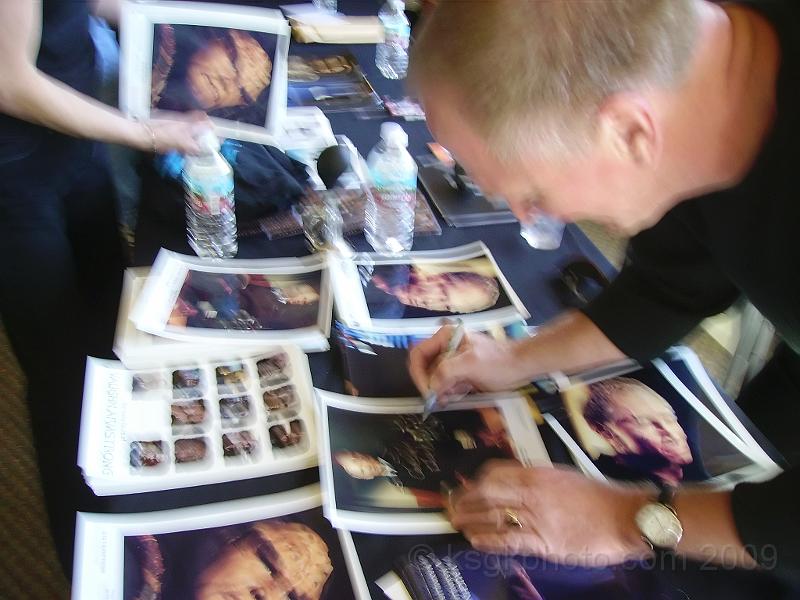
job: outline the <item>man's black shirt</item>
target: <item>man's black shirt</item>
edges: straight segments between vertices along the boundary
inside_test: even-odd
[[[774,324],[783,345],[741,404],[749,417],[792,463],[800,458],[800,440],[796,432],[800,419],[800,293],[797,268],[800,263],[800,196],[797,191],[797,144],[800,137],[800,5],[794,0],[743,3],[760,12],[770,21],[780,39],[781,59],[777,88],[777,118],[747,178],[733,188],[683,202],[668,212],[658,224],[634,237],[629,244],[629,260],[616,279],[584,312],[626,355],[648,361],[689,332],[705,318],[725,310],[742,294]],[[800,473],[796,468],[765,484],[737,486],[733,494],[733,509],[739,534],[757,558],[767,545],[776,549],[780,567],[800,570]]]

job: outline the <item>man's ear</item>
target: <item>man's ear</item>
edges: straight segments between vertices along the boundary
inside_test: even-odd
[[[652,105],[642,95],[619,93],[608,97],[600,106],[597,115],[599,142],[609,155],[619,160],[630,161],[635,165],[644,167],[654,164],[659,158],[662,140]]]

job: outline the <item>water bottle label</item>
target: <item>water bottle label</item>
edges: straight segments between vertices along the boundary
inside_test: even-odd
[[[373,184],[376,189],[389,189],[393,190],[400,189],[404,190],[415,189],[417,184],[416,172],[411,173],[407,176],[402,178],[395,177],[386,177],[376,170],[371,170],[371,175],[373,180]]]
[[[206,182],[202,184],[190,180],[185,181],[187,201],[190,201],[196,213],[205,215],[218,216],[224,212],[229,212],[233,210],[233,202],[234,198],[233,189],[233,182],[230,178],[226,177],[212,183]]]
[[[416,197],[415,190],[407,188],[378,188],[374,190],[374,197],[376,205],[383,208],[388,208],[405,206],[413,208],[416,204]]]
[[[401,26],[386,26],[384,30],[384,40],[386,44],[399,46],[405,50],[407,50],[409,45],[410,29],[409,25],[403,25]]]

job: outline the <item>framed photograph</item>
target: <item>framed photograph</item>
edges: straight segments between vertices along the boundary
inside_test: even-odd
[[[72,595],[77,598],[106,598],[110,600],[139,600],[150,597],[165,600],[184,600],[191,598],[298,598],[318,600],[350,600],[355,598],[339,536],[322,514],[319,486],[314,485],[284,493],[182,509],[135,514],[106,514],[78,513]]]
[[[87,365],[78,460],[87,484],[99,495],[134,493],[203,485],[270,475],[312,467],[317,464],[317,442],[311,377],[306,355],[297,348],[276,346],[257,355],[228,354],[209,361],[195,360],[147,369],[128,370],[118,362],[89,358]]]
[[[562,408],[549,411],[543,417],[565,445],[580,468],[594,477],[633,481],[648,481],[658,485],[702,484],[720,488],[728,488],[743,480],[758,481],[774,477],[781,469],[752,439],[747,443],[690,391],[665,362],[660,360],[636,369],[626,368],[614,375],[606,373],[602,379],[594,377],[573,377],[571,386],[561,390]],[[688,371],[684,373],[694,379],[694,373]],[[681,367],[679,358],[674,366]],[[740,422],[738,428],[746,430]]]
[[[231,4],[210,4],[186,2],[155,2],[128,0],[123,3],[121,21],[120,106],[126,114],[142,118],[156,117],[163,113],[201,111],[209,115],[222,136],[260,143],[273,142],[286,110],[287,59],[290,35],[290,27],[279,11]]]
[[[445,533],[453,531],[443,514],[443,492],[455,488],[476,474],[483,464],[492,459],[514,459],[528,465],[550,465],[549,459],[526,399],[513,393],[489,395],[457,403],[422,420],[422,401],[418,398],[385,400],[357,399],[316,389],[319,410],[321,478],[326,494],[326,514],[334,526],[359,531],[390,533],[409,531],[420,533]]]
[[[419,333],[436,331],[447,318],[461,318],[469,328],[485,327],[489,324],[504,324],[527,319],[530,315],[503,275],[486,246],[481,241],[463,246],[440,250],[413,252],[397,257],[391,257],[370,253],[357,255],[353,264],[331,264],[334,293],[337,299],[337,314],[342,322],[349,327],[380,331],[384,333]]]
[[[307,351],[327,350],[332,304],[324,255],[315,255],[299,258],[265,259],[250,260],[232,259],[213,262],[168,251],[161,249],[131,314],[131,319],[138,329],[151,334],[196,343],[224,343],[234,345],[297,344]]]

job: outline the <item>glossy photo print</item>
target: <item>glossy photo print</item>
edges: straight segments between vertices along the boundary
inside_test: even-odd
[[[266,124],[271,87],[276,43],[276,36],[254,31],[187,25],[157,24],[154,31],[151,88],[151,108],[184,112],[198,110],[219,118],[261,126]]]
[[[324,56],[312,55],[307,56],[293,55],[288,56],[288,86],[287,90],[288,106],[316,106],[327,112],[334,112],[379,106],[381,101],[364,75],[360,66],[353,55],[349,53],[343,53]]]
[[[327,350],[332,304],[324,256],[318,254],[300,258],[244,260],[234,259],[211,262],[161,249],[157,258],[130,314],[130,318],[139,330],[155,335],[190,342],[213,341],[231,345],[276,344],[297,344],[307,351]]]
[[[346,560],[350,563],[355,587],[361,598],[388,596],[410,598],[414,600],[437,600],[442,598],[464,600],[600,600],[637,599],[660,597],[652,569],[640,569],[631,564],[614,566],[586,567],[559,565],[535,556],[503,556],[484,553],[474,549],[461,535],[380,535],[350,532],[344,534]]]
[[[285,517],[205,529],[155,535],[125,536],[125,600],[135,600],[146,597],[158,588],[160,600],[208,600],[230,597],[266,598],[293,597],[315,600],[337,600],[348,597],[351,592],[336,534],[318,508]]]
[[[675,556],[666,559],[663,567],[655,566],[652,558],[643,561],[611,565],[601,557],[593,564],[557,563],[538,556],[488,554],[474,549],[460,534],[416,535],[407,530],[396,536],[342,531],[341,538],[357,598],[361,600],[384,597],[417,600],[672,600],[683,600],[708,597],[708,590],[713,589],[716,597],[732,600],[783,596],[780,592],[773,593],[775,578],[764,569],[710,569],[708,563]]]
[[[370,315],[373,319],[405,319],[439,317],[453,317],[509,307],[511,302],[498,279],[493,266],[486,258],[475,258],[462,261],[445,263],[424,263],[377,265],[363,289]]]
[[[338,506],[350,510],[437,510],[442,510],[442,486],[455,488],[474,475],[483,464],[492,459],[515,458],[512,442],[502,414],[496,407],[486,407],[472,410],[452,411],[434,414],[423,422],[420,414],[382,415],[358,414],[331,408],[328,413],[334,482]]]
[[[562,393],[565,414],[548,417],[557,433],[566,434],[578,447],[577,461],[591,472],[612,479],[632,481],[649,481],[660,486],[678,486],[685,483],[710,483],[724,487],[751,477],[765,477],[775,465],[747,445],[716,417],[702,412],[661,374],[655,366],[650,365],[623,375],[572,387]]]
[[[319,309],[321,273],[317,272],[287,276],[239,273],[218,273],[190,270],[187,275],[169,318],[169,325],[173,327],[188,328],[250,330],[288,330],[310,327],[316,324]]]
[[[355,262],[357,269],[332,270],[334,292],[337,298],[337,315],[345,326],[386,333],[417,333],[434,332],[448,319],[461,318],[470,329],[479,329],[527,319],[530,315],[501,272],[487,247],[481,242],[439,250],[412,252],[394,258],[372,253],[357,255]]]
[[[335,323],[335,339],[338,345],[343,367],[344,384],[347,392],[354,396],[365,396],[375,398],[407,397],[418,396],[419,392],[411,379],[408,369],[409,352],[412,347],[429,338],[431,334],[386,334],[349,328],[339,322]],[[524,320],[510,325],[485,328],[484,333],[498,340],[518,339],[529,335]]]
[[[322,406],[321,426],[324,446],[320,459],[323,483],[327,488],[328,516],[336,526],[363,531],[400,532],[404,526],[418,526],[426,532],[450,531],[442,513],[447,492],[473,478],[484,464],[493,459],[519,460],[525,464],[550,464],[525,399],[515,394],[487,395],[481,400],[461,401],[457,406],[435,412],[423,421],[419,399],[395,399],[376,402],[371,399],[357,399],[317,390],[317,397]]]
[[[307,600],[351,600],[354,595],[339,536],[323,515],[318,484],[280,493],[179,509],[131,514],[78,513],[73,593],[75,598],[114,598],[126,600],[218,600],[230,598],[295,598]]]

